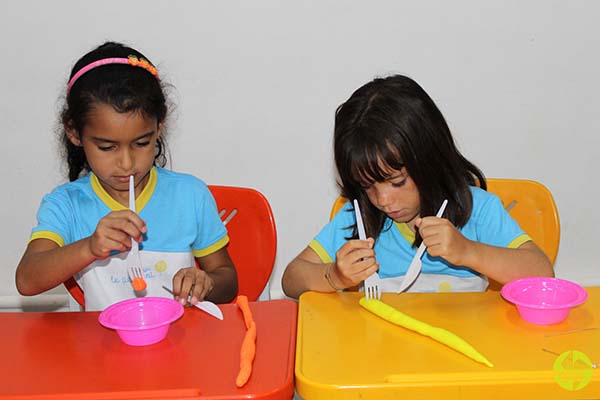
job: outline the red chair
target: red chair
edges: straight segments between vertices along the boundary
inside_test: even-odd
[[[215,199],[222,218],[226,224],[230,241],[228,245],[228,251],[236,267],[238,278],[238,293],[247,296],[250,301],[256,301],[268,283],[275,261],[277,242],[276,227],[272,211],[269,202],[261,193],[256,190],[248,188],[210,185],[209,188]],[[70,278],[64,284],[70,294],[80,306],[85,307],[84,293],[74,279]]]

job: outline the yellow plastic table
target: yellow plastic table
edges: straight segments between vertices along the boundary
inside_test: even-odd
[[[369,399],[511,399],[600,399],[600,369],[595,369],[578,360],[582,353],[593,363],[600,363],[600,287],[589,287],[587,302],[571,310],[568,318],[560,324],[549,326],[534,325],[521,319],[515,306],[502,298],[499,292],[467,293],[423,293],[383,294],[382,301],[418,320],[451,331],[466,340],[494,364],[491,369],[430,338],[392,324],[363,309],[358,302],[363,293],[349,292],[328,294],[308,292],[300,296],[295,371],[297,392],[304,400]]]

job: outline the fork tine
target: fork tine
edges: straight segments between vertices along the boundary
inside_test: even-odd
[[[141,291],[146,289],[147,285],[144,276],[143,269],[139,266],[131,266],[127,268],[127,273],[133,287],[135,291]]]

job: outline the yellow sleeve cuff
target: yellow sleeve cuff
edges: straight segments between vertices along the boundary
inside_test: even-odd
[[[59,247],[63,247],[64,245],[64,239],[59,235],[54,232],[50,231],[39,231],[32,233],[32,234],[28,242],[29,243],[34,240],[39,239],[47,239],[52,241],[56,243]]]
[[[312,240],[309,244],[308,246],[318,255],[323,263],[331,263],[334,261],[332,258],[322,246],[320,243],[315,240]]]
[[[529,241],[532,241],[532,239],[529,235],[525,234],[522,234],[516,238],[507,245],[507,248],[518,248],[525,243]]]
[[[200,257],[206,256],[215,252],[226,246],[229,242],[229,238],[227,234],[219,240],[213,244],[203,249],[199,250],[193,250],[193,254],[195,258]]]

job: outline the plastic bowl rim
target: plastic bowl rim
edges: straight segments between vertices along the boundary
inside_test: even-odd
[[[548,310],[554,310],[574,307],[583,303],[587,299],[588,295],[587,291],[580,285],[574,282],[560,278],[550,277],[527,277],[514,280],[504,285],[501,290],[501,295],[508,301],[516,305],[533,309]],[[525,281],[550,281],[563,283],[573,288],[576,292],[577,298],[571,302],[561,305],[544,306],[544,305],[533,304],[521,301],[511,296],[510,291],[513,287],[517,286]]]
[[[180,318],[184,312],[183,306],[178,302],[172,299],[161,297],[145,297],[143,298],[133,298],[120,301],[111,305],[101,312],[98,318],[100,324],[108,328],[124,331],[132,331],[147,330],[157,328],[173,322]],[[152,302],[160,302],[176,304],[179,306],[174,314],[170,317],[160,322],[148,325],[143,325],[135,327],[128,326],[124,326],[112,323],[107,319],[107,315],[113,310],[124,305],[131,303],[143,302],[151,299]]]

